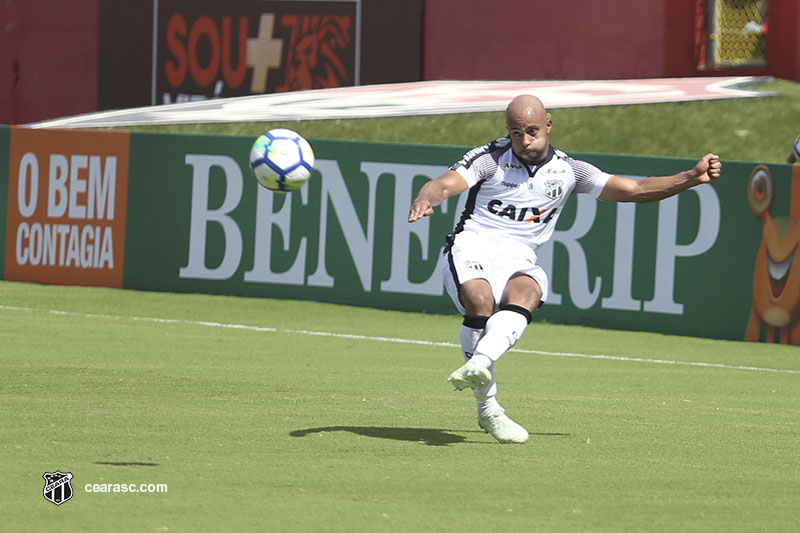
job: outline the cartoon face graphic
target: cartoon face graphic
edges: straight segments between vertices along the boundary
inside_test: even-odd
[[[753,305],[744,340],[753,341],[761,340],[762,325],[767,324],[767,341],[800,344],[800,221],[784,216],[773,218],[768,211],[773,195],[773,180],[766,166],[760,165],[754,169],[748,183],[748,198],[752,211],[762,219],[762,240],[756,258],[753,283]]]

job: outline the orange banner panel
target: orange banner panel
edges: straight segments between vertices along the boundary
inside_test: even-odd
[[[127,132],[44,130],[13,128],[11,132],[6,247],[5,279],[58,284],[121,287],[124,255],[130,136]]]

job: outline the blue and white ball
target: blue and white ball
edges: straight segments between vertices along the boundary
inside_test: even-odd
[[[796,160],[800,161],[800,136],[798,136],[793,146],[793,150],[794,156]]]
[[[313,170],[314,160],[313,149],[307,141],[297,133],[288,129],[272,129],[258,137],[251,148],[250,157],[250,165],[254,176],[263,187],[275,192],[288,192],[300,189],[308,180]]]

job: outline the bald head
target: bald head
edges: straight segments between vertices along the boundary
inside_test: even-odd
[[[507,105],[506,114],[507,126],[512,122],[518,122],[521,120],[525,122],[531,119],[541,120],[542,119],[546,120],[547,113],[545,108],[540,99],[532,95],[524,94],[516,97]]]
[[[506,112],[506,125],[512,143],[512,147],[517,158],[529,165],[539,165],[546,157],[549,150],[549,135],[552,124],[543,103],[537,97],[530,95],[519,95],[508,104]]]

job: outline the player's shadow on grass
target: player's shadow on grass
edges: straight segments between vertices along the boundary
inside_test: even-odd
[[[289,433],[293,437],[303,437],[313,433],[319,433],[343,431],[362,436],[420,443],[431,446],[444,446],[467,442],[466,437],[442,429],[422,428],[382,427],[338,426],[325,427],[296,430]]]
[[[152,467],[159,466],[159,463],[143,462],[114,462],[102,461],[98,461],[93,463],[98,465],[117,466],[141,466]]]

